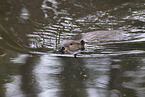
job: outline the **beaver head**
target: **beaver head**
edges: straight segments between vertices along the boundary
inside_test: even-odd
[[[79,50],[83,50],[86,48],[84,47],[85,43],[84,40],[65,40],[59,44],[57,48],[57,51],[62,53],[64,53],[62,54],[67,53]]]

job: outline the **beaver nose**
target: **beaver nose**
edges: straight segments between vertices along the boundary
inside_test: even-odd
[[[56,51],[63,54],[65,53],[64,49],[65,51],[65,47],[61,47]]]

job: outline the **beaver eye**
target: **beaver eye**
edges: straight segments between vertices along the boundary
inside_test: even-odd
[[[73,43],[70,43],[70,45],[73,45]]]

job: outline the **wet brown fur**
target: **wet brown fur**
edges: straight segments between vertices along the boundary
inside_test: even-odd
[[[59,44],[57,48],[59,52],[66,53],[68,53],[72,51],[82,50],[86,49],[84,47],[85,42],[82,40],[65,40]]]

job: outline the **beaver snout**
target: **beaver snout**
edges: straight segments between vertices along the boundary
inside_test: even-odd
[[[64,54],[65,52],[65,47],[59,47],[57,50],[57,52]]]
[[[81,40],[65,40],[59,44],[57,48],[57,50],[58,52],[63,54],[66,53],[70,53],[74,51],[80,50],[84,50],[86,48],[84,47],[85,43],[84,40],[79,41]]]

